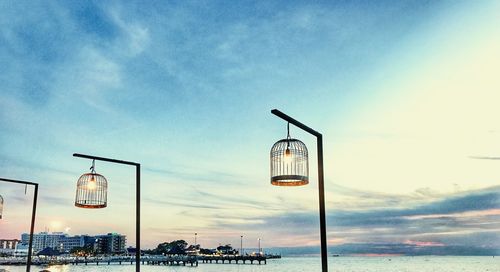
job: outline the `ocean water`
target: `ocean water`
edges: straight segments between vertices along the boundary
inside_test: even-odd
[[[329,258],[329,272],[431,272],[500,272],[500,257],[448,257],[426,256],[419,256],[417,257],[333,257]],[[288,272],[308,272],[321,271],[320,258],[314,257],[291,257],[287,258],[268,260],[267,265],[233,264],[201,264],[197,267],[184,266],[151,266],[145,265],[141,267],[141,271],[148,272],[251,272],[275,272],[279,271]],[[86,266],[82,265],[74,266],[75,265],[53,266],[48,268],[44,267],[32,267],[31,271],[36,272],[45,269],[54,272],[79,272],[84,271],[107,272],[135,272],[135,265],[90,265]],[[12,267],[1,267],[0,272],[21,272],[25,271],[25,267]]]

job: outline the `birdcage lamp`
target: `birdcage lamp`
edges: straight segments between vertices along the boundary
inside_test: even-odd
[[[77,182],[77,186],[75,202],[76,207],[92,209],[104,208],[107,207],[107,181],[105,177],[95,172],[95,161],[93,161],[90,173],[86,173],[80,176]]]
[[[289,123],[287,129],[288,133],[287,138],[280,140],[273,145],[271,149],[270,156],[271,180],[271,184],[278,186],[298,186],[305,185],[309,183],[308,151],[306,146],[302,141],[290,137],[289,128]]]

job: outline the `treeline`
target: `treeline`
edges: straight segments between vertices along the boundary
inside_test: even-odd
[[[164,255],[175,252],[185,252],[188,246],[188,243],[184,240],[174,240],[176,241],[169,242],[165,242],[158,244],[158,245],[155,249],[147,250],[142,251],[147,254],[158,255]]]
[[[188,246],[188,243],[184,240],[173,240],[175,241],[159,243],[155,249],[147,250],[143,250],[144,254],[159,255],[180,255],[192,253],[196,252],[196,253],[208,255],[213,254],[220,253],[225,254],[234,255],[239,253],[239,251],[234,249],[231,244],[221,245],[214,249],[202,248],[198,245],[194,245]]]
[[[214,249],[201,248],[199,245],[193,245],[189,246],[185,240],[175,240],[170,242],[163,242],[157,245],[157,247],[153,249],[142,250],[141,253],[151,255],[182,255],[189,254],[195,252],[201,254],[207,255],[216,254],[223,254],[234,255],[239,253],[239,251],[234,249],[230,244],[221,245]],[[76,247],[69,252],[73,255],[78,256],[92,256],[97,255],[92,245],[81,247]]]

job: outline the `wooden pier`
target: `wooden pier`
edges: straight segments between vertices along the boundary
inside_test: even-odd
[[[245,255],[241,256],[237,255],[188,255],[170,256],[150,255],[141,257],[141,265],[148,265],[182,266],[197,266],[201,263],[206,264],[259,264],[257,265],[266,264],[268,259],[279,258],[282,256],[276,255]],[[98,265],[131,265],[135,264],[135,256],[101,256],[99,257],[86,257],[88,258],[74,257],[40,258],[38,257],[33,258],[32,263],[34,265]],[[26,258],[0,258],[0,265],[26,265]]]
[[[142,256],[141,261],[142,265],[159,265],[180,266],[184,266],[188,265],[193,266],[198,266],[198,260],[197,256]],[[102,264],[109,265],[116,264],[120,265],[125,264],[131,264],[131,265],[135,263],[135,257],[101,257],[97,258],[78,259],[70,261],[68,264],[77,265],[104,265]]]
[[[213,264],[211,263],[220,264],[218,263],[225,264],[230,264],[234,262],[234,264],[243,263],[241,264],[246,264],[247,262],[251,264],[258,263],[259,265],[262,264],[267,264],[267,261],[268,257],[264,255],[245,255],[241,256],[237,255],[229,255],[225,256],[199,256],[199,260],[203,263],[208,263]]]

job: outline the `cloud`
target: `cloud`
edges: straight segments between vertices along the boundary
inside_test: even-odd
[[[405,242],[404,240],[404,244],[413,245],[419,247],[429,247],[440,246],[444,246],[444,244],[442,243],[437,242],[421,241],[406,240]]]
[[[387,242],[411,244],[416,247],[445,245],[450,246],[481,245],[491,248],[500,247],[500,241],[494,238],[500,231],[500,187],[492,187],[492,188],[449,195],[429,203],[411,207],[394,209],[390,208],[374,208],[365,211],[347,210],[340,211],[330,210],[327,216],[328,229],[330,238],[342,237],[341,243],[347,243],[351,242],[362,243],[370,242],[375,243]],[[311,239],[318,241],[317,236],[319,225],[317,212],[310,211],[298,212],[279,213],[268,217],[262,217],[263,223],[246,226],[226,224],[225,227],[236,227],[256,231],[264,231],[270,227],[294,237],[302,237],[307,236]]]
[[[473,159],[488,160],[500,160],[500,157],[495,157],[479,156],[470,156],[469,158]]]
[[[187,182],[201,181],[205,181],[214,182],[224,180],[230,180],[233,185],[236,183],[238,185],[242,185],[242,180],[246,178],[237,174],[226,172],[217,171],[210,169],[206,169],[194,168],[190,166],[177,164],[174,169],[182,169],[180,170],[166,169],[162,169],[150,167],[143,167],[144,170],[159,174],[166,176],[172,177],[183,180]]]
[[[401,209],[391,209],[375,210],[363,212],[351,212],[347,211],[339,212],[335,212],[328,217],[334,225],[345,226],[382,226],[386,225],[393,226],[400,224],[404,224],[408,222],[408,217],[414,216],[437,215],[443,215],[455,213],[459,213],[473,211],[480,211],[500,208],[500,187],[493,187],[489,189],[459,194],[459,196],[452,196],[444,198],[443,200],[437,201],[411,208]]]
[[[174,201],[160,200],[148,198],[145,198],[144,201],[154,204],[158,205],[171,207],[173,206],[189,208],[202,209],[210,209],[217,210],[224,209],[224,207],[220,206],[203,204],[199,203],[184,201],[177,201],[179,202]]]

